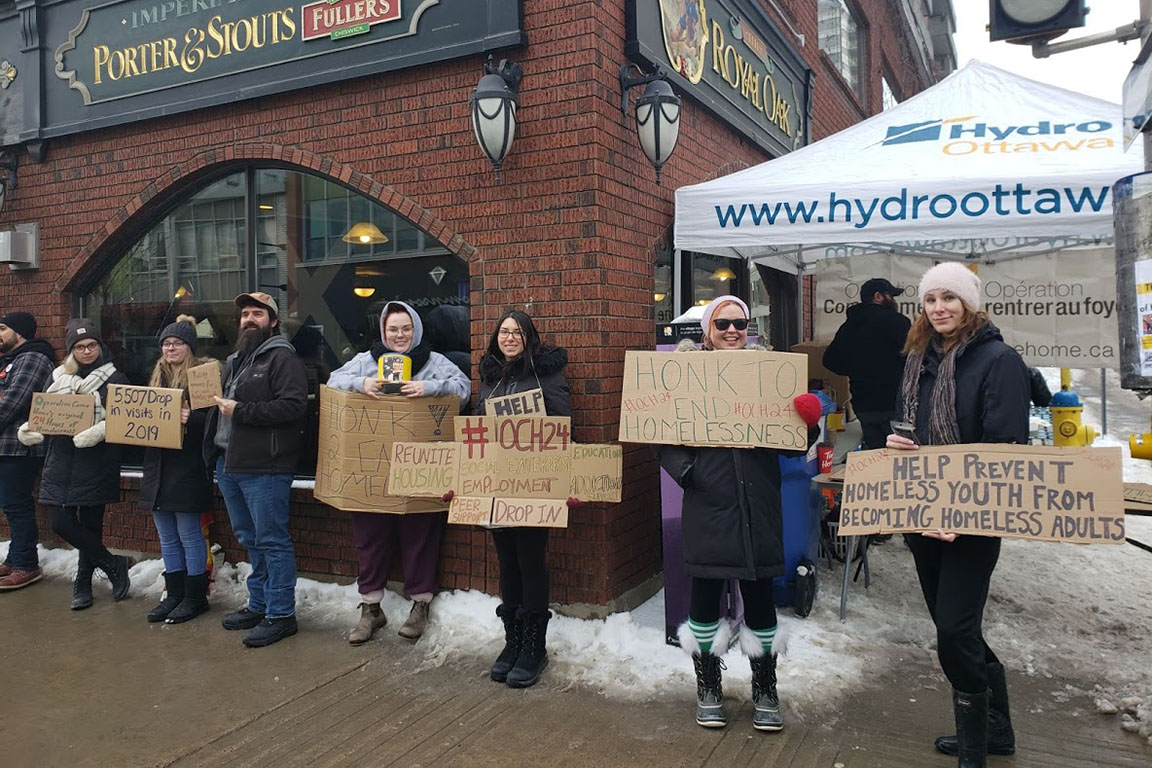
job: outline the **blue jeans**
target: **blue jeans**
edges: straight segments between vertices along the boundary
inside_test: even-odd
[[[265,614],[267,618],[282,618],[295,615],[295,587],[297,575],[293,546],[288,527],[290,494],[292,477],[288,474],[227,473],[222,456],[218,461],[216,471],[218,485],[225,500],[234,534],[241,545],[248,550],[252,571],[247,580],[249,594],[248,607],[250,611]]]
[[[159,510],[152,510],[160,542],[166,572],[184,571],[190,576],[202,574],[206,572],[207,548],[200,522],[201,514],[189,512],[163,512]]]
[[[38,542],[38,531],[33,494],[33,487],[43,462],[43,457],[21,456],[2,456],[0,460],[0,506],[3,510],[11,533],[11,541],[5,562],[14,570],[34,570],[38,568],[37,546]]]

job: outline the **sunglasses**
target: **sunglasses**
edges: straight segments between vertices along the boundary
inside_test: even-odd
[[[735,319],[719,318],[712,321],[717,330],[722,331],[727,331],[731,325],[736,331],[744,331],[748,327],[749,319]]]

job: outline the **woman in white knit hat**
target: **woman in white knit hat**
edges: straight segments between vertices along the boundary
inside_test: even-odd
[[[1028,443],[1029,373],[1019,354],[1008,345],[980,307],[980,281],[976,274],[961,264],[949,261],[930,268],[918,284],[922,312],[911,327],[905,349],[907,357],[896,413],[915,427],[916,441],[894,434],[887,438],[887,448],[912,450],[920,445],[943,445],[973,443]],[[939,661],[952,687],[957,734],[936,739],[937,751],[958,756],[961,768],[985,767],[985,753],[1011,755],[1016,747],[1010,719],[1004,669],[982,636],[982,619],[991,577],[1000,553],[1000,538],[933,531],[906,536],[928,608],[937,629]]]

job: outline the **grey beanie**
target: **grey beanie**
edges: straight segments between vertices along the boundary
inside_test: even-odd
[[[195,325],[195,318],[189,315],[180,315],[174,322],[165,327],[159,336],[161,345],[167,337],[173,337],[178,339],[194,350],[197,342],[197,335]]]

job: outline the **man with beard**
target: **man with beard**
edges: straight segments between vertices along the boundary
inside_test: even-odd
[[[248,549],[252,570],[247,582],[249,597],[245,606],[223,618],[222,623],[226,630],[247,630],[242,641],[249,647],[264,647],[296,633],[295,604],[296,569],[293,545],[288,527],[291,483],[303,442],[303,423],[307,407],[307,373],[292,344],[280,334],[277,303],[265,292],[251,292],[234,299],[240,309],[239,334],[235,352],[225,362],[222,381],[223,397],[216,397],[217,411],[209,412],[204,447],[206,466],[215,471],[237,541]]]
[[[0,318],[0,503],[12,534],[6,561],[0,565],[0,591],[14,590],[32,584],[41,578],[37,552],[38,535],[32,487],[43,463],[45,445],[26,446],[18,441],[18,426],[28,420],[33,394],[44,390],[55,366],[55,351],[45,340],[35,338],[37,325],[33,315],[23,312],[11,312]]]
[[[883,278],[868,279],[860,288],[860,303],[848,307],[846,320],[838,330],[833,341],[825,351],[823,363],[830,371],[849,376],[853,408],[861,424],[864,446],[870,449],[884,448],[889,432],[904,366],[903,349],[911,324],[899,310],[894,297],[901,295],[904,291]]]

